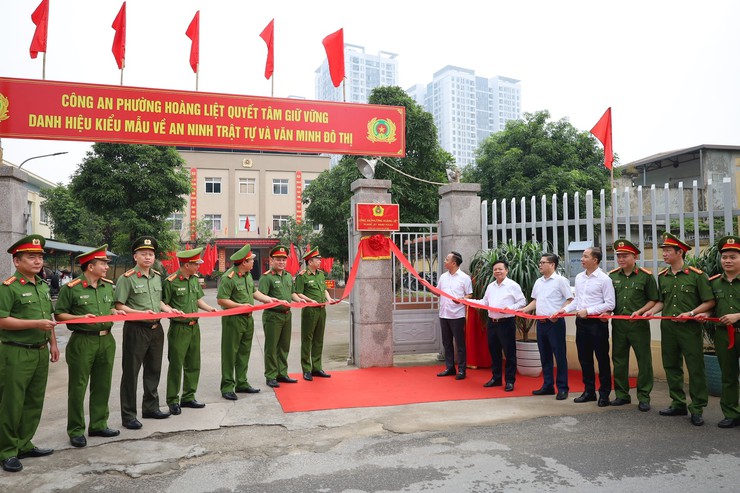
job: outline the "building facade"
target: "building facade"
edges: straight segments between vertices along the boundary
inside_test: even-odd
[[[315,98],[319,100],[343,102],[346,92],[346,102],[357,103],[367,103],[370,94],[374,88],[381,86],[394,86],[398,84],[398,67],[397,54],[381,51],[376,54],[367,54],[364,47],[345,43],[344,47],[345,61],[345,88],[333,86],[326,59],[315,72]]]

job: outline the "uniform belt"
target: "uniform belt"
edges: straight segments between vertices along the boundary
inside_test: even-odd
[[[73,330],[74,333],[79,334],[91,336],[101,336],[99,337],[105,336],[111,333],[111,330],[95,331]]]
[[[47,347],[47,342],[42,343],[38,344],[31,344],[12,341],[2,341],[3,344],[13,346],[20,347],[28,349],[41,349]]]
[[[290,309],[281,309],[271,308],[273,309],[268,309],[267,311],[284,314],[290,312]]]
[[[153,322],[139,321],[127,321],[126,323],[137,325],[145,327],[152,329],[156,329],[159,325],[159,321],[152,323]]]

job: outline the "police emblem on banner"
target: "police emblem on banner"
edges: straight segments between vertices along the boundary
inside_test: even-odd
[[[382,142],[391,143],[396,141],[396,125],[391,120],[374,118],[369,121],[367,126],[368,130],[367,139],[372,142]]]

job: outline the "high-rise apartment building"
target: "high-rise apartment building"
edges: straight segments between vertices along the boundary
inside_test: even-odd
[[[345,61],[345,70],[346,102],[359,103],[367,103],[371,91],[376,87],[397,85],[398,67],[397,54],[381,51],[374,55],[366,53],[364,47],[345,43],[344,47]],[[342,86],[334,87],[329,73],[328,62],[325,60],[315,73],[315,96],[317,100],[334,101],[344,101]]]
[[[432,114],[438,129],[440,145],[454,156],[459,167],[464,167],[475,162],[475,151],[480,143],[491,134],[504,129],[507,121],[521,118],[521,89],[519,80],[500,76],[489,78],[476,76],[473,70],[452,66],[446,66],[434,74],[432,82],[426,85],[418,84],[407,89],[407,93]]]

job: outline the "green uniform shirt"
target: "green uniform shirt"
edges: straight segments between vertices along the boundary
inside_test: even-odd
[[[198,300],[204,296],[204,294],[197,275],[193,275],[186,279],[181,272],[175,272],[163,281],[162,300],[171,307],[186,313],[194,313],[198,312]],[[170,319],[179,322],[188,322],[198,319],[179,317]]]
[[[317,269],[316,273],[312,274],[308,268],[304,273],[298,275],[295,281],[295,293],[302,294],[319,303],[323,303],[326,302],[326,290],[325,275],[323,271]]]
[[[0,318],[10,317],[27,320],[37,320],[42,319],[51,320],[53,309],[48,285],[39,276],[35,275],[35,284],[31,283],[20,273],[16,270],[15,274],[0,284]],[[49,332],[37,329],[13,330],[0,329],[0,341],[10,341],[28,344],[41,344],[49,339]]]
[[[107,279],[98,280],[96,289],[83,275],[61,287],[55,309],[55,314],[85,315],[90,314],[98,316],[110,315],[114,304],[114,291],[112,281]],[[76,324],[69,326],[70,330],[78,330],[98,332],[111,329],[114,322],[86,324]]]
[[[714,300],[714,295],[706,274],[702,272],[689,267],[685,267],[674,275],[669,267],[658,275],[660,298],[664,305],[662,312],[663,316],[674,316],[691,311],[705,301]]]
[[[254,294],[255,290],[253,276],[248,272],[243,274],[239,273],[237,267],[233,266],[221,276],[221,281],[218,288],[217,299],[228,299],[237,303],[241,303],[254,304]]]
[[[725,315],[736,313],[740,313],[740,278],[736,278],[732,281],[728,281],[725,274],[712,278],[710,281],[716,303],[714,310],[717,317],[721,317]]]
[[[629,276],[624,273],[623,269],[619,268],[614,270],[609,273],[614,286],[616,304],[613,313],[616,315],[630,315],[641,308],[649,301],[658,301],[660,298],[654,277],[647,271],[636,266],[633,271]]]
[[[289,302],[292,301],[293,286],[292,277],[287,271],[283,271],[282,275],[278,275],[273,269],[270,269],[260,277],[259,284],[259,291],[265,295]]]
[[[150,269],[148,277],[142,273],[138,266],[136,266],[119,277],[116,287],[115,294],[115,302],[124,304],[129,307],[135,310],[142,311],[153,310],[156,314],[161,311],[160,303],[162,299],[162,285],[160,273],[154,269]]]

